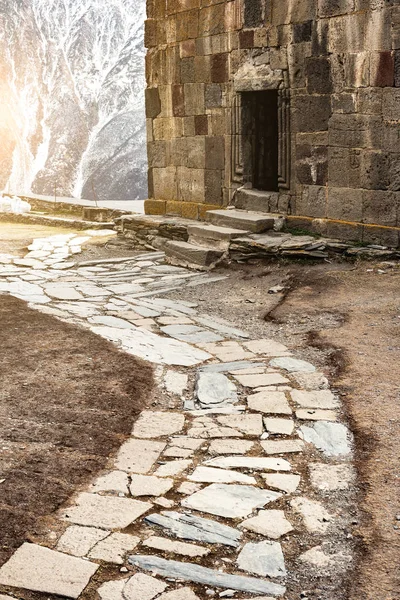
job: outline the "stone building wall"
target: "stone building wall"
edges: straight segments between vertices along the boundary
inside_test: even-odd
[[[278,142],[277,153],[277,189],[264,194],[264,210],[286,212],[293,226],[310,227],[330,236],[395,246],[399,244],[400,212],[400,0],[148,0],[148,18],[146,25],[147,65],[147,88],[146,93],[150,199],[146,203],[146,212],[153,214],[177,214],[184,217],[203,219],[207,209],[235,203],[237,188],[252,186],[247,173],[248,130],[244,105],[255,92],[274,91],[277,99]]]

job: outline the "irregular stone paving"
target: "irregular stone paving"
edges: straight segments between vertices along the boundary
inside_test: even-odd
[[[332,599],[327,577],[341,560],[351,565],[352,543],[347,531],[351,520],[344,496],[354,488],[352,436],[343,420],[340,399],[330,390],[327,378],[308,362],[294,357],[289,349],[274,340],[254,339],[227,321],[202,313],[194,303],[166,299],[164,295],[185,285],[206,285],[222,278],[165,265],[163,252],[151,252],[120,259],[97,260],[76,264],[70,259],[94,232],[84,232],[79,236],[67,235],[34,241],[25,260],[0,254],[0,293],[9,293],[28,302],[31,307],[62,320],[85,327],[115,343],[121,350],[153,362],[160,391],[174,410],[143,410],[130,435],[109,463],[110,467],[59,511],[51,548],[25,542],[0,570],[0,586],[84,599],[88,583],[102,600],[195,600],[212,596],[268,599],[289,594],[304,568],[318,569],[319,586]],[[97,572],[100,565],[119,565],[119,575],[100,576]]]

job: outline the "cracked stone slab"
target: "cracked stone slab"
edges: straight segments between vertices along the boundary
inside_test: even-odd
[[[290,505],[296,513],[297,512],[303,518],[304,524],[308,531],[315,533],[325,533],[329,527],[333,519],[332,515],[326,510],[322,503],[303,497],[299,497],[291,500]]]
[[[185,481],[177,488],[177,492],[184,495],[190,495],[200,490],[203,486],[198,483],[187,481]]]
[[[63,285],[58,283],[46,283],[44,286],[45,293],[52,298],[59,300],[83,300],[83,295],[77,290],[72,286]]]
[[[146,547],[163,551],[168,553],[172,553],[194,558],[195,557],[200,557],[208,555],[211,550],[197,545],[188,543],[175,541],[160,537],[152,536],[141,543]]]
[[[96,527],[106,529],[123,529],[129,525],[146,512],[152,507],[152,503],[118,497],[104,496],[83,492],[76,498],[76,505],[63,510],[60,516],[65,520],[79,525]]]
[[[269,363],[271,367],[275,367],[293,373],[301,372],[302,373],[312,373],[316,371],[315,366],[308,362],[302,360],[289,357],[281,357],[274,359]]]
[[[302,389],[310,391],[328,389],[329,385],[329,381],[328,380],[323,373],[318,372],[308,373],[302,373],[298,372],[292,374],[292,378]]]
[[[121,580],[109,581],[104,583],[96,590],[101,600],[125,600],[122,594],[123,589],[127,580],[128,579],[119,579]]]
[[[249,409],[267,414],[279,414],[292,415],[292,410],[287,400],[284,392],[276,391],[260,391],[260,392],[247,396],[247,402]]]
[[[168,585],[158,579],[155,578],[142,573],[137,573],[125,582],[122,592],[123,600],[151,600],[161,593],[164,592]]]
[[[236,387],[223,373],[211,373],[200,371],[196,385],[196,394],[199,401],[203,406],[210,406],[231,403],[236,403],[238,400]]]
[[[164,528],[177,537],[201,542],[226,545],[233,547],[238,547],[242,533],[236,529],[213,520],[194,516],[190,514],[180,513],[173,511],[164,511],[160,514],[152,514],[145,517],[145,523],[154,524]]]
[[[136,548],[140,541],[140,538],[128,534],[118,533],[113,533],[103,540],[97,543],[91,550],[89,554],[89,558],[117,564],[123,564],[125,555]]]
[[[337,421],[338,417],[337,413],[333,410],[315,409],[297,409],[296,412],[296,416],[298,420],[318,421],[322,420],[325,421]]]
[[[295,390],[291,390],[291,396],[293,401],[303,408],[326,409],[337,409],[340,405],[340,400],[329,390],[317,390],[313,391]]]
[[[247,485],[212,484],[185,499],[181,503],[183,507],[219,516],[230,518],[243,518],[248,516],[257,508],[262,508],[268,503],[274,501],[279,498],[282,494],[267,490],[263,490]]]
[[[165,457],[182,458],[187,458],[193,455],[195,451],[199,449],[203,445],[204,441],[203,439],[196,439],[185,436],[180,437],[172,438],[170,444],[163,454]]]
[[[270,357],[290,356],[291,354],[288,348],[282,344],[271,339],[262,339],[256,340],[243,342],[243,344],[250,352]]]
[[[267,454],[296,453],[304,451],[305,445],[303,441],[299,440],[291,440],[269,440],[260,442],[263,449]]]
[[[199,368],[204,372],[227,372],[245,370],[249,368],[265,368],[265,364],[260,362],[240,361],[236,361],[232,362],[226,362],[206,365]]]
[[[161,331],[167,335],[181,341],[196,344],[207,344],[221,341],[225,338],[218,334],[201,328],[195,325],[169,325],[161,327]]]
[[[275,489],[278,489],[287,493],[294,493],[297,489],[300,483],[301,479],[299,475],[292,474],[270,473],[262,473],[261,476],[265,481],[266,485]]]
[[[164,378],[164,382],[165,388],[168,393],[175,395],[182,396],[188,384],[188,377],[186,374],[177,372],[176,371],[168,370]]]
[[[261,457],[226,456],[222,457],[214,458],[206,460],[204,465],[226,469],[235,468],[233,469],[244,468],[252,470],[291,471],[291,464],[286,459],[281,459]]]
[[[344,425],[340,423],[319,421],[311,426],[301,426],[300,432],[306,442],[314,444],[319,450],[329,457],[334,456],[346,456],[351,454],[353,437],[348,428]]]
[[[165,448],[166,444],[162,442],[153,441],[138,439],[128,439],[121,447],[115,460],[115,468],[132,473],[145,474],[150,470],[158,459],[161,453]]]
[[[245,440],[219,439],[212,441],[209,446],[208,453],[217,455],[226,454],[234,454],[243,455],[250,451],[254,446],[254,442]]]
[[[321,463],[314,463],[309,465],[310,478],[312,486],[316,489],[327,492],[348,489],[355,479],[355,471],[353,466],[349,465],[328,465]]]
[[[203,348],[211,354],[216,357],[224,363],[229,363],[245,361],[250,360],[256,358],[254,354],[244,349],[240,343],[233,341],[228,341],[217,344],[208,344]]]
[[[187,478],[192,481],[204,483],[244,483],[252,485],[256,485],[256,481],[253,477],[233,471],[203,466],[198,466],[193,473]]]
[[[275,596],[279,596],[285,593],[285,587],[275,583],[251,577],[240,576],[224,573],[205,567],[190,563],[183,563],[176,561],[163,559],[155,556],[139,555],[129,556],[129,563],[140,568],[154,572],[164,577],[175,578],[216,587],[241,591],[256,594],[271,594]]]
[[[239,383],[245,387],[252,388],[256,388],[268,386],[274,386],[280,384],[285,384],[290,383],[287,378],[278,373],[266,373],[264,374],[242,375],[238,375],[234,376]]]
[[[86,556],[93,546],[108,536],[110,532],[92,527],[84,527],[72,525],[73,526],[68,527],[57,543],[56,550],[79,557]]]
[[[174,486],[174,480],[169,478],[160,478],[153,475],[132,475],[129,487],[131,495],[135,497],[146,496],[158,496],[163,495],[169,491]]]
[[[182,431],[185,423],[185,418],[182,413],[174,412],[143,411],[140,415],[133,428],[133,436],[139,438],[146,438],[151,439],[173,435]]]
[[[88,584],[91,578],[100,566],[87,560],[71,556],[30,543],[24,543],[0,569],[0,585],[26,589],[47,594],[53,594],[75,599],[79,597]]]
[[[287,574],[281,545],[277,542],[264,541],[262,542],[250,542],[245,545],[239,555],[237,561],[238,566],[241,570],[264,577],[285,577]]]
[[[293,530],[291,523],[286,519],[284,511],[278,510],[260,510],[255,518],[253,517],[242,522],[239,526],[240,529],[249,530],[273,539],[278,539]]]
[[[220,424],[224,426],[233,428],[240,431],[246,435],[255,436],[261,436],[263,432],[263,427],[262,416],[257,414],[245,414],[241,415],[218,416],[217,420]]]

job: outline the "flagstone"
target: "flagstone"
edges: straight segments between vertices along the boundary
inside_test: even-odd
[[[325,421],[337,421],[338,416],[336,412],[332,410],[314,409],[297,409],[296,412],[296,416],[299,420],[320,421],[320,420]]]
[[[128,534],[118,533],[113,533],[103,540],[98,542],[91,550],[89,553],[89,558],[117,564],[123,564],[125,554],[130,551],[134,550],[140,541],[140,538]]]
[[[299,497],[291,500],[290,505],[294,511],[300,514],[308,531],[315,533],[325,533],[333,521],[333,517],[325,508],[322,503],[303,497]]]
[[[245,440],[231,439],[214,439],[210,444],[208,451],[209,454],[214,454],[218,455],[223,454],[245,454],[251,450],[254,446],[254,442]]]
[[[188,479],[192,481],[206,483],[239,483],[256,484],[256,480],[252,477],[238,472],[203,466],[198,466],[192,474],[188,476]]]
[[[65,520],[80,525],[89,526],[106,529],[123,529],[129,525],[146,512],[152,507],[152,503],[135,500],[128,498],[105,496],[83,492],[76,498],[75,505],[63,510],[60,516]]]
[[[182,413],[170,412],[143,411],[140,415],[133,428],[133,436],[139,438],[156,438],[173,435],[182,431],[186,419]]]
[[[137,573],[130,578],[125,584],[123,588],[123,596],[124,600],[151,600],[164,591],[168,586],[167,584],[160,580],[142,573]]]
[[[291,415],[292,411],[287,400],[284,392],[278,391],[263,391],[247,396],[247,403],[250,410],[257,411],[268,414],[282,414]]]
[[[188,587],[184,587],[170,592],[167,592],[159,596],[158,600],[200,600],[198,596]]]
[[[289,471],[291,470],[291,464],[285,459],[268,458],[262,457],[225,456],[216,458],[209,459],[203,464],[210,466],[229,469],[232,468],[244,468],[258,470]]]
[[[100,566],[89,561],[58,552],[35,544],[24,543],[0,569],[0,585],[57,595],[75,599],[79,597],[88,584],[91,578]]]
[[[301,476],[294,474],[270,473],[261,473],[261,477],[265,480],[266,485],[275,489],[281,490],[289,494],[295,492],[299,485],[301,480]]]
[[[233,428],[242,432],[246,435],[255,436],[261,436],[263,432],[263,425],[262,416],[257,414],[244,414],[242,415],[237,415],[221,416],[217,417],[217,421],[224,426]]]
[[[132,496],[136,497],[145,496],[158,496],[166,493],[174,486],[174,480],[169,478],[161,478],[151,475],[131,475],[131,482],[129,488]]]
[[[291,390],[291,396],[293,401],[303,408],[328,409],[334,409],[340,407],[340,400],[329,390],[317,390],[313,391],[295,390]]]
[[[121,446],[114,463],[117,469],[132,473],[144,474],[148,473],[158,459],[161,453],[167,445],[163,442],[138,439],[129,439]]]
[[[166,374],[164,378],[164,384],[166,389],[168,393],[180,396],[182,396],[184,391],[187,387],[188,383],[188,374],[180,373],[175,371],[169,370]]]
[[[235,378],[239,383],[245,387],[255,388],[273,385],[289,383],[289,380],[285,377],[278,373],[264,373],[266,374],[244,375],[236,375]]]
[[[198,545],[175,541],[160,537],[152,536],[142,542],[142,545],[146,547],[163,551],[167,553],[172,553],[190,557],[200,557],[208,555],[210,553],[210,549],[199,546]]]
[[[256,340],[243,342],[243,345],[250,351],[256,354],[261,354],[265,356],[287,356],[291,354],[288,348],[282,344],[271,339],[262,339]]]
[[[273,440],[261,441],[260,443],[264,451],[268,454],[293,453],[302,452],[304,449],[304,442],[300,440],[292,440],[289,439],[285,440]]]
[[[293,530],[291,523],[286,519],[284,511],[278,510],[260,510],[256,516],[242,522],[238,528],[252,531],[261,535],[263,535],[273,539],[278,539]]]
[[[242,570],[264,577],[285,577],[287,574],[281,545],[277,542],[264,541],[255,543],[251,542],[246,544],[240,553],[237,560],[238,567]]]
[[[294,430],[294,421],[291,419],[276,418],[264,417],[263,421],[266,429],[269,433],[274,434],[291,435]]]
[[[230,518],[241,518],[246,517],[250,514],[257,508],[262,508],[268,503],[274,501],[279,498],[282,494],[266,490],[262,490],[251,486],[243,485],[231,485],[214,483],[195,493],[181,502],[183,507],[219,516]]]
[[[218,404],[234,403],[238,400],[236,387],[223,373],[211,373],[200,371],[196,386],[196,394],[199,401],[203,406],[208,406]]]
[[[134,555],[129,558],[129,563],[140,568],[157,573],[164,577],[184,580],[211,586],[237,590],[250,593],[258,593],[271,594],[279,596],[285,593],[285,587],[269,581],[250,577],[234,575],[225,573],[191,563],[186,563],[163,559],[155,556],[145,555]],[[145,600],[142,596],[138,596],[141,600]]]
[[[239,540],[243,534],[238,530],[214,520],[196,516],[188,513],[180,513],[173,511],[164,511],[160,514],[155,513],[145,517],[145,522],[159,526],[167,530],[176,537],[186,539],[208,543],[219,544],[235,547],[239,547]]]
[[[92,527],[84,527],[73,525],[68,527],[57,543],[56,550],[79,557],[86,556],[93,546],[108,536],[110,532]]]
[[[120,580],[110,581],[106,582],[100,586],[97,590],[98,595],[99,595],[101,600],[125,600],[122,594],[122,592],[127,581],[127,579],[118,579]]]
[[[102,476],[98,477],[93,483],[91,489],[92,492],[113,492],[127,494],[128,492],[128,486],[129,482],[127,473],[122,471],[112,471]]]
[[[173,460],[175,461],[170,461],[162,465],[155,471],[154,475],[158,477],[173,477],[179,475],[184,471],[188,469],[192,464],[192,460]]]
[[[287,371],[291,373],[294,372],[311,373],[316,371],[315,366],[310,363],[306,361],[301,360],[289,357],[279,357],[281,358],[276,358],[269,362],[270,366],[279,368]]]
[[[349,430],[344,424],[324,421],[319,421],[311,426],[301,426],[300,431],[305,441],[313,444],[328,457],[335,456],[346,456],[351,454],[353,437]]]
[[[348,489],[355,479],[355,475],[354,466],[345,464],[339,465],[329,465],[321,463],[313,463],[309,465],[310,478],[312,486],[316,489],[329,492],[334,491]]]

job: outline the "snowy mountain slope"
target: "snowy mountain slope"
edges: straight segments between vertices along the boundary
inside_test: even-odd
[[[145,149],[143,24],[145,16],[145,0],[0,0],[0,165],[0,187],[15,193],[29,192],[52,195],[55,190],[61,195],[112,200],[142,198],[146,196],[146,153]]]

